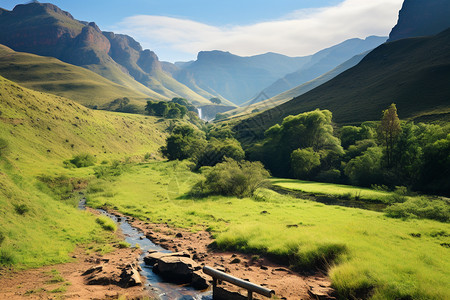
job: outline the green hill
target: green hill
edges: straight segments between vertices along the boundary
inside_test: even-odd
[[[397,104],[399,117],[403,119],[412,119],[428,115],[447,118],[450,111],[450,87],[449,83],[450,73],[450,29],[435,36],[405,39],[381,45],[370,53],[356,66],[346,71],[333,79],[305,94],[281,105],[242,121],[236,127],[241,137],[261,137],[264,130],[278,122],[288,115],[293,115],[319,108],[330,110],[333,114],[334,121],[341,124],[358,123],[370,120],[379,120],[381,112],[393,102]]]
[[[89,109],[68,99],[27,89],[20,86],[0,76],[0,234],[3,238],[0,250],[0,265],[13,264],[17,267],[27,267],[58,263],[70,260],[69,254],[77,244],[90,244],[100,251],[107,251],[109,247],[101,244],[113,237],[104,232],[91,215],[77,210],[75,206],[77,199],[67,199],[59,197],[57,186],[51,189],[46,184],[69,183],[75,188],[85,186],[86,181],[94,176],[94,167],[67,169],[62,162],[82,153],[89,154],[96,158],[96,166],[110,166],[113,159],[123,160],[127,157],[132,160],[141,160],[147,152],[157,157],[157,149],[164,143],[168,124],[152,117],[114,113]]]
[[[118,98],[128,97],[129,99],[142,102],[151,96],[124,86],[114,83],[99,75],[84,68],[68,64],[54,58],[50,57],[39,56],[32,54],[16,52],[6,46],[0,45],[0,74],[6,78],[34,90],[50,93],[72,99],[86,106],[103,105],[112,101]],[[153,97],[158,99],[159,95],[154,92]]]

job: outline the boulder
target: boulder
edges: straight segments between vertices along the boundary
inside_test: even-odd
[[[166,256],[159,259],[157,263],[158,265],[157,272],[168,281],[180,283],[187,283],[191,282],[194,271],[197,271],[201,269],[201,266],[191,259],[187,257],[177,256]]]
[[[191,286],[196,289],[199,290],[204,290],[208,288],[210,284],[209,278],[201,271],[194,271],[192,275]]]
[[[160,260],[161,258],[166,257],[185,257],[190,258],[190,254],[186,252],[165,253],[162,252],[151,252],[153,253],[149,253],[145,258],[144,256],[144,261],[146,265],[152,266]]]
[[[137,269],[131,264],[130,264],[123,268],[120,277],[119,285],[123,287],[130,287],[135,286],[142,285],[142,280],[140,275]]]

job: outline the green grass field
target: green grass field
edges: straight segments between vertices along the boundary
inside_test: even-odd
[[[95,207],[108,206],[116,208],[126,214],[144,219],[149,218],[151,222],[166,222],[176,227],[189,228],[193,231],[206,228],[212,232],[219,247],[266,255],[287,263],[295,269],[315,267],[328,268],[334,286],[343,298],[350,299],[370,296],[374,299],[447,299],[450,295],[450,262],[448,258],[448,248],[440,245],[449,242],[450,225],[430,220],[405,220],[388,218],[381,213],[359,209],[331,206],[281,195],[269,190],[260,190],[255,199],[214,196],[202,199],[190,199],[185,195],[201,176],[190,172],[184,163],[170,162],[143,163],[130,167],[129,171],[114,179],[99,179],[92,182],[88,189],[88,204]]]
[[[296,190],[308,193],[327,195],[344,196],[346,195],[350,197],[357,197],[363,200],[377,200],[383,202],[389,202],[389,198],[394,194],[391,192],[381,191],[365,188],[348,185],[334,184],[318,182],[307,181],[292,179],[273,178],[270,180],[273,185],[292,190]]]

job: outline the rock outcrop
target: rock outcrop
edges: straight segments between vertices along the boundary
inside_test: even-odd
[[[158,252],[152,252],[144,258],[144,262],[148,265],[153,266],[153,272],[157,273],[167,281],[182,284],[188,283],[195,288],[201,290],[208,288],[209,284],[209,279],[201,270],[201,266],[191,258],[189,254],[185,252],[168,253]]]
[[[388,41],[393,41],[405,38],[423,36],[435,35],[445,30],[450,27],[450,1],[446,0],[405,0],[399,13],[399,17],[397,25],[391,31]]]

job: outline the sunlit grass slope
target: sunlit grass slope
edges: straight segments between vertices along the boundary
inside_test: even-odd
[[[308,193],[326,194],[340,196],[348,195],[351,197],[357,197],[361,199],[370,200],[379,200],[385,202],[384,200],[392,196],[392,193],[384,191],[381,191],[365,188],[348,185],[334,184],[318,182],[307,181],[292,179],[276,178],[272,178],[270,182],[276,186],[288,189],[301,191]]]
[[[117,84],[99,75],[84,68],[65,63],[55,58],[42,56],[14,51],[6,46],[0,45],[0,75],[31,89],[43,92],[47,92],[74,100],[84,105],[96,105],[100,106],[119,98],[127,97],[132,100],[144,102],[150,97],[165,99],[148,89],[141,91]]]
[[[157,156],[157,151],[165,139],[164,131],[168,125],[164,120],[160,122],[156,118],[91,110],[65,98],[26,89],[0,76],[0,137],[2,144],[0,155],[0,235],[5,237],[0,246],[0,266],[12,264],[18,267],[27,267],[66,261],[69,259],[68,253],[79,243],[103,242],[109,237],[111,233],[105,233],[89,214],[79,211],[74,206],[74,201],[60,200],[56,190],[51,190],[36,178],[43,176],[53,177],[64,176],[80,182],[81,188],[88,179],[94,177],[93,167],[68,169],[64,168],[63,161],[81,153],[86,153],[96,157],[98,165],[105,161],[141,158],[147,153]],[[93,250],[106,251],[98,243]]]
[[[269,190],[260,190],[255,199],[214,196],[202,199],[189,199],[185,195],[201,176],[190,172],[181,162],[158,162],[135,166],[112,182],[107,180],[98,180],[88,187],[90,205],[99,206],[108,205],[128,214],[155,222],[166,222],[172,225],[196,230],[205,227],[213,232],[218,246],[224,249],[236,249],[257,254],[265,254],[285,262],[300,270],[315,266],[328,267],[333,283],[343,299],[369,298],[378,299],[448,299],[450,295],[450,262],[448,258],[448,249],[440,244],[449,243],[450,225],[428,220],[404,220],[388,218],[382,213],[359,209],[331,206],[281,195]]]

